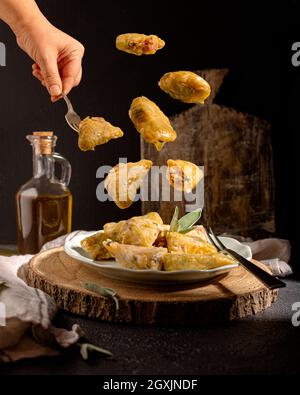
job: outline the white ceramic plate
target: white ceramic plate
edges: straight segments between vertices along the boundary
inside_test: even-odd
[[[168,272],[153,270],[135,270],[122,267],[114,260],[110,260],[96,261],[90,258],[81,247],[81,240],[98,232],[95,231],[79,231],[79,232],[71,234],[66,239],[64,247],[66,253],[71,257],[82,262],[86,266],[91,268],[108,277],[119,280],[147,284],[176,284],[193,283],[213,278],[221,274],[227,273],[230,270],[238,266],[235,262],[234,264],[207,270],[181,270]],[[220,237],[225,246],[235,251],[247,259],[251,259],[252,257],[251,249],[247,246],[243,245],[236,240],[228,237]]]

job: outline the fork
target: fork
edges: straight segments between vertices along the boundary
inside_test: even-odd
[[[242,266],[252,274],[261,282],[270,289],[275,289],[285,287],[286,285],[284,282],[271,275],[250,261],[246,259],[240,255],[236,252],[226,247],[222,242],[219,237],[215,236],[211,228],[209,226],[209,232],[207,232],[208,237],[212,244],[216,247],[219,252],[228,254],[238,261]]]
[[[67,96],[68,95],[63,95],[63,99],[64,99],[67,105],[68,109],[67,114],[66,112],[65,118],[70,127],[77,132],[79,131],[79,125],[81,121],[81,119],[80,117],[74,110],[71,102]]]

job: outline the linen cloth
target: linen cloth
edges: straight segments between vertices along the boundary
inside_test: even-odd
[[[279,277],[286,277],[292,274],[292,268],[288,263],[290,259],[291,255],[291,246],[289,241],[284,239],[274,238],[270,238],[253,241],[251,238],[247,238],[240,236],[223,234],[225,236],[234,238],[239,241],[243,244],[247,245],[251,248],[253,259],[260,261],[267,265],[270,269],[273,275]]]
[[[17,255],[10,257],[0,256],[0,362],[13,362],[22,359],[43,356],[51,356],[60,354],[61,350],[75,344],[84,334],[80,327],[75,324],[70,331],[62,328],[57,328],[52,325],[52,321],[57,311],[57,307],[52,297],[40,290],[28,286],[24,281],[26,277],[27,265],[33,255]],[[47,249],[62,245],[65,236],[44,246],[43,249]]]

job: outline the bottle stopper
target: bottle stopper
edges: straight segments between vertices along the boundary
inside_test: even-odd
[[[53,148],[53,139],[54,133],[51,131],[35,131],[37,132],[33,132],[33,136],[40,137],[38,146],[39,150],[39,153],[44,155],[48,155],[52,154]]]

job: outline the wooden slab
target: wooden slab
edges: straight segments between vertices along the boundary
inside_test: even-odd
[[[205,191],[205,200],[202,221],[212,227],[217,234],[223,233],[250,236],[255,239],[266,237],[275,232],[274,209],[274,186],[273,163],[271,139],[271,125],[264,119],[213,103],[213,99],[217,93],[228,70],[215,70],[197,71],[211,84],[212,94],[203,106],[197,105],[171,118],[172,124],[177,133],[177,139],[172,143],[166,144],[162,150],[158,152],[153,145],[146,142],[141,138],[141,158],[150,159],[157,166],[165,165],[168,159],[183,159],[205,167],[204,187]],[[186,201],[164,201],[160,195],[160,201],[142,201],[142,212],[158,211],[165,223],[169,223],[172,217],[176,205],[180,208],[181,216],[185,211]]]
[[[30,262],[26,280],[29,285],[41,289],[53,297],[60,308],[75,313],[107,321],[147,324],[171,325],[175,324],[186,325],[195,325],[212,322],[217,322],[235,319],[258,313],[271,306],[278,296],[278,290],[269,291],[242,267],[235,268],[226,276],[217,278],[209,283],[202,283],[186,286],[151,287],[132,283],[127,283],[110,279],[88,268],[78,261],[71,258],[64,252],[63,248],[57,248],[37,254]],[[115,289],[118,293],[120,308],[116,313],[115,303],[111,300],[84,289],[81,284],[85,282],[91,282]],[[256,263],[260,266],[266,268],[262,263]]]

